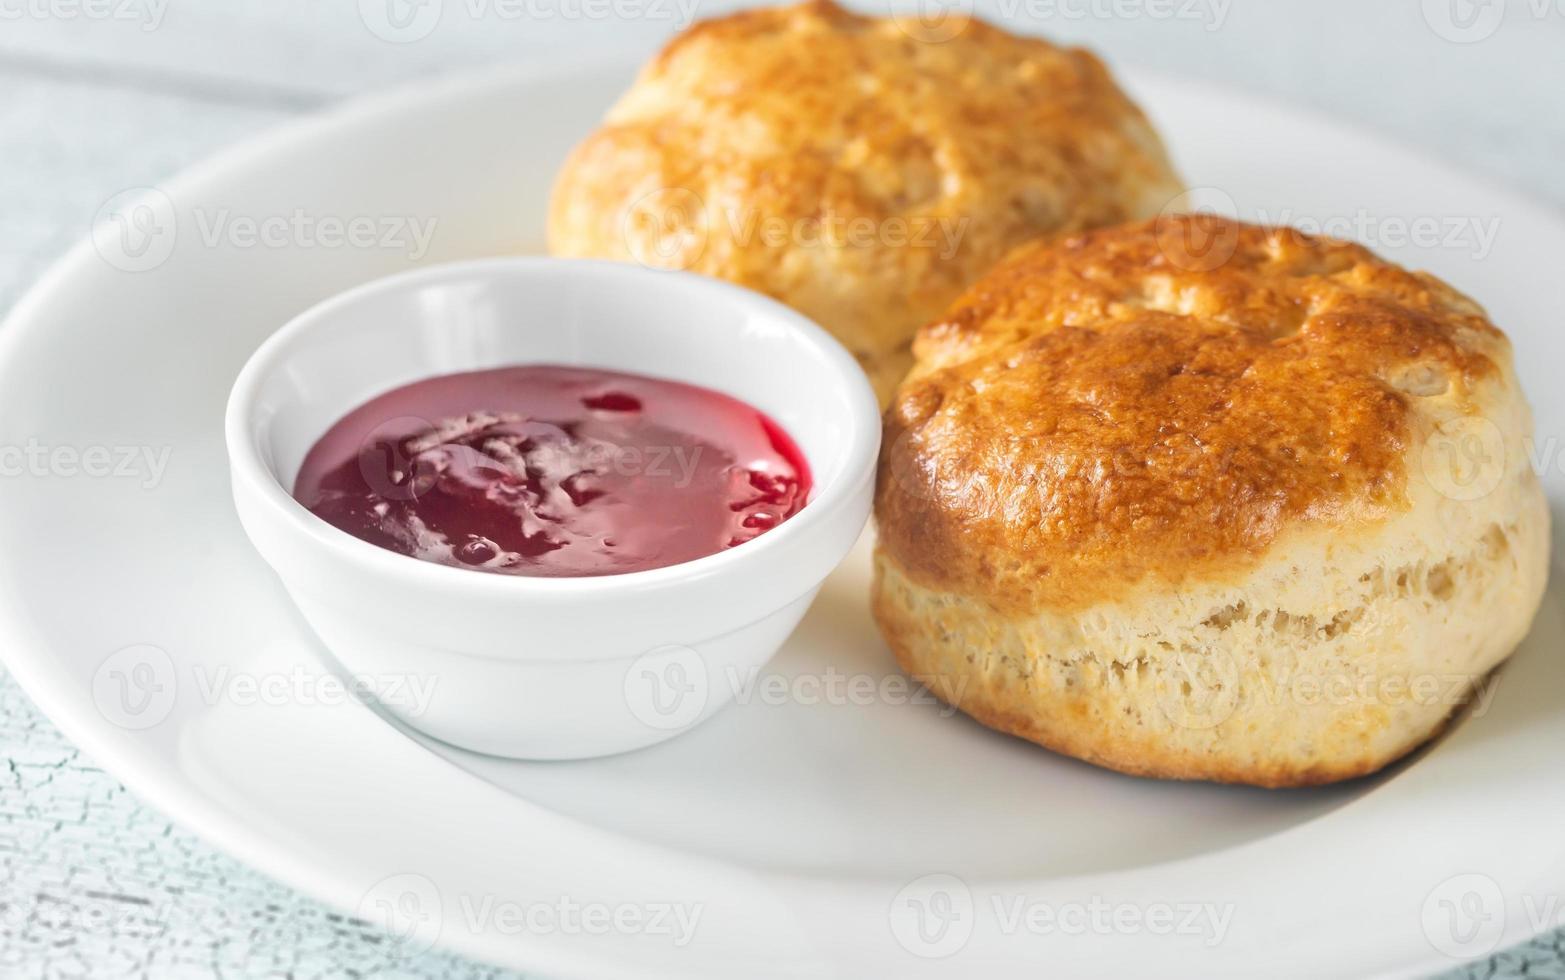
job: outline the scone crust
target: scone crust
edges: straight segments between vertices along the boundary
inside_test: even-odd
[[[985,597],[1010,610],[1087,605],[1125,594],[1151,580],[1175,587],[1184,580],[1243,572],[1290,528],[1371,524],[1408,508],[1406,459],[1432,418],[1480,414],[1510,355],[1508,343],[1474,302],[1432,277],[1404,270],[1353,244],[1208,216],[1181,215],[1021,246],[917,336],[915,366],[887,414],[876,513],[882,548],[923,584]],[[1220,263],[1190,250],[1191,241],[1220,250]]]
[[[1145,118],[1092,54],[1009,33],[976,20],[957,25],[953,37],[922,41],[893,19],[860,16],[825,1],[755,10],[696,24],[664,49],[563,168],[554,191],[549,226],[550,251],[566,256],[626,259],[717,276],[777,297],[826,326],[860,358],[885,396],[909,365],[911,336],[1008,250],[1028,238],[1151,216],[1181,191],[1161,144]]]
[[[937,694],[984,724],[1099,765],[1138,775],[1282,786],[1313,785],[1370,773],[1428,741],[1463,705],[1495,695],[1486,679],[1525,637],[1546,588],[1550,534],[1548,505],[1530,459],[1531,419],[1505,339],[1474,303],[1434,278],[1398,268],[1353,245],[1213,218],[1184,216],[1022,247],[917,338],[917,364],[888,412],[878,493],[874,616],[900,664]]]

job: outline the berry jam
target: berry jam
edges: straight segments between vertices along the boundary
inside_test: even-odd
[[[731,397],[704,388],[641,376],[577,367],[527,365],[440,376],[416,382],[378,396],[340,419],[309,451],[296,482],[294,496],[319,518],[367,542],[423,560],[503,574],[559,577],[619,574],[678,564],[742,544],[780,524],[803,508],[811,487],[808,467],[792,439],[763,413]]]

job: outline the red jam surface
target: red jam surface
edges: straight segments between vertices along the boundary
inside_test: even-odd
[[[807,464],[789,436],[763,413],[736,399],[705,388],[634,375],[575,367],[528,365],[433,377],[381,394],[337,422],[308,452],[293,495],[321,519],[370,543],[427,561],[505,574],[558,577],[618,574],[673,565],[737,546],[771,529],[803,508],[811,485]]]

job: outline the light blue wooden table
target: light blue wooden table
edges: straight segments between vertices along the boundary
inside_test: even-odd
[[[295,0],[288,2],[124,0],[98,5],[66,0],[0,0],[0,313],[50,261],[85,232],[101,203],[123,188],[156,183],[220,146],[351,95],[439,73],[579,46],[654,40],[682,26],[691,11],[716,14],[730,5],[684,0],[617,0],[618,19],[585,18],[570,0],[532,3],[530,19],[512,19],[487,0],[446,0],[437,28],[412,43],[391,43],[372,30],[387,8],[378,0]],[[216,853],[138,802],[55,731],[11,681],[0,674],[0,752],[7,766],[0,793],[0,977],[494,977],[508,974],[439,953],[397,963],[374,928],[346,919]],[[1530,192],[1544,206],[1565,206],[1565,10],[1547,0],[1185,0],[1143,3],[1096,0],[996,0],[978,5],[986,16],[1099,48],[1113,60],[1199,76],[1347,117]],[[1565,977],[1565,934],[1556,933],[1458,972],[1473,977]]]

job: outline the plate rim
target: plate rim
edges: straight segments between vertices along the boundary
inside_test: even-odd
[[[342,885],[328,871],[253,833],[221,802],[195,791],[171,769],[141,767],[134,753],[118,751],[112,729],[74,711],[67,690],[53,685],[40,667],[49,643],[24,618],[13,614],[10,591],[0,592],[0,658],[26,694],[73,743],[160,814],[253,869],[347,913],[356,914],[353,906],[340,900]],[[647,52],[644,45],[618,45],[586,55],[559,55],[400,84],[384,91],[347,99],[322,112],[291,120],[224,148],[157,185],[178,192],[190,191],[288,147],[314,140],[349,121],[359,124],[390,117],[419,105],[441,104],[466,93],[551,79],[563,71],[589,73],[641,62]],[[1311,120],[1395,154],[1415,154],[1443,178],[1480,188],[1508,208],[1532,209],[1565,231],[1565,211],[1481,175],[1475,175],[1355,123],[1316,110],[1206,82],[1120,66],[1130,89],[1161,83],[1213,94],[1230,104],[1243,103],[1274,114]],[[84,236],[51,265],[19,298],[0,325],[0,371],[4,370],[56,295],[88,265],[97,264],[91,236]],[[1262,847],[1311,825],[1307,823],[1251,842],[1135,870],[1188,864],[1222,854]],[[504,960],[527,969],[557,969],[560,961],[529,958]],[[1429,950],[1423,960],[1407,969],[1456,966]],[[443,945],[492,961],[485,951],[468,950],[462,942]],[[476,774],[462,774],[491,792],[504,793]],[[592,963],[592,969],[618,973],[614,963]],[[1502,948],[1519,938],[1508,933]],[[544,943],[526,944],[542,953]]]

